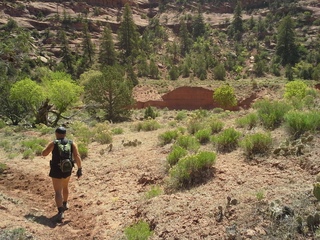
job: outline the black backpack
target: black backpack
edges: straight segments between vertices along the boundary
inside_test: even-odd
[[[64,140],[55,140],[54,143],[58,148],[60,157],[60,161],[59,166],[62,172],[71,172],[73,167],[74,167],[74,163],[72,159],[72,141],[70,140],[62,141]]]

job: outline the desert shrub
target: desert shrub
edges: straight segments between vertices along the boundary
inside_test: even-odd
[[[153,233],[150,228],[148,223],[144,221],[140,221],[136,223],[129,227],[125,228],[124,232],[127,239],[130,240],[147,240],[152,234]]]
[[[94,135],[94,131],[91,131],[89,127],[84,123],[79,121],[74,121],[71,126],[72,132],[74,134],[78,141],[80,141],[84,143],[88,144],[90,143],[92,138]]]
[[[34,154],[33,150],[29,148],[29,149],[24,150],[22,154],[22,158],[25,159],[33,159],[34,158]]]
[[[286,99],[290,99],[293,97],[295,97],[301,100],[302,99],[306,96],[308,86],[303,81],[299,80],[295,80],[295,81],[288,82],[285,86],[285,89],[284,96]]]
[[[320,128],[320,112],[316,111],[306,112],[295,111],[291,111],[286,114],[284,118],[285,120],[285,124],[289,133],[296,138],[297,138],[304,133],[308,131],[312,131],[319,130]]]
[[[218,108],[214,108],[212,111],[213,113],[218,114],[224,112],[224,109],[220,108],[216,107]]]
[[[102,132],[97,132],[94,136],[95,141],[101,144],[107,144],[112,143],[112,134],[108,131],[104,131]]]
[[[1,119],[0,120],[0,129],[4,128],[6,126],[6,122]]]
[[[198,109],[193,112],[193,117],[197,119],[202,119],[209,116],[210,112],[208,110],[204,109]]]
[[[179,134],[178,130],[170,130],[172,131],[167,131],[159,135],[160,145],[163,146],[170,143],[174,140],[176,140]]]
[[[216,160],[216,153],[212,152],[201,152],[194,155],[190,155],[183,158],[170,170],[169,175],[172,183],[172,187],[177,188],[186,187],[198,182],[201,182],[206,176],[206,171],[212,167]]]
[[[7,126],[3,128],[4,134],[4,136],[12,136],[14,133],[13,129],[11,127]]]
[[[155,119],[158,115],[154,108],[150,106],[148,106],[145,110],[144,115],[144,119]]]
[[[202,144],[204,144],[210,141],[211,131],[211,129],[201,129],[195,133],[195,136],[198,141]]]
[[[200,144],[194,136],[184,135],[182,135],[178,137],[175,144],[177,146],[179,146],[187,150],[196,152],[200,147]]]
[[[237,131],[233,128],[228,128],[223,131],[216,136],[213,136],[212,141],[215,145],[217,149],[217,151],[222,152],[227,152],[231,151],[237,147],[238,146],[238,142],[241,135],[241,133]]]
[[[180,121],[186,118],[187,116],[187,111],[183,110],[184,111],[179,111],[176,116],[175,119],[176,120]]]
[[[160,195],[162,194],[162,189],[158,186],[152,186],[150,190],[148,192],[147,191],[145,195],[146,199],[150,199]]]
[[[243,128],[245,127],[250,130],[251,129],[257,125],[258,121],[258,117],[256,113],[250,113],[240,118],[236,119],[236,125],[239,127]]]
[[[45,125],[46,124],[38,124],[37,123],[36,128],[42,135],[49,134],[54,132],[54,129]]]
[[[123,134],[124,131],[123,128],[117,127],[118,128],[114,128],[111,130],[112,134],[117,135]]]
[[[214,91],[213,96],[214,101],[216,101],[221,107],[225,108],[229,108],[234,106],[237,104],[237,100],[234,92],[234,88],[231,86],[226,84],[219,87]]]
[[[43,139],[34,138],[29,140],[24,141],[23,140],[21,144],[22,146],[26,151],[25,152],[24,154],[28,155],[29,150],[28,152],[27,150],[29,149],[33,152],[32,153],[38,156],[40,156],[43,149],[46,145],[47,144],[47,140]],[[29,157],[25,157],[27,158]]]
[[[11,145],[10,141],[6,140],[1,140],[0,143],[0,147],[2,147],[6,152],[10,152],[12,149],[12,143]]]
[[[271,135],[269,132],[268,134],[262,133],[256,133],[254,134],[248,135],[244,137],[244,138],[240,143],[240,145],[244,151],[244,152],[247,157],[251,157],[253,155],[259,154],[263,154],[267,153],[270,149],[272,145],[272,140]]]
[[[156,130],[160,128],[160,124],[156,121],[152,119],[148,120],[147,120],[137,123],[135,126],[135,130],[138,131],[152,131]]]
[[[30,239],[30,234],[28,234],[24,228],[17,228],[13,229],[4,229],[0,230],[0,239],[10,239],[15,240]]]
[[[167,161],[170,167],[174,166],[181,158],[185,157],[188,153],[188,151],[182,147],[180,146],[174,146],[170,153],[169,153],[167,157]]]
[[[257,109],[257,113],[259,118],[262,123],[263,126],[268,129],[273,129],[280,125],[283,121],[284,120],[284,116],[292,107],[288,104],[284,102],[278,101],[261,100],[259,101],[258,101],[254,104],[254,108]]]
[[[198,131],[204,128],[205,126],[203,122],[203,120],[194,118],[190,120],[187,125],[187,129],[189,134],[194,134]]]
[[[94,135],[93,137],[95,141],[101,144],[108,144],[112,142],[112,131],[110,131],[110,127],[108,123],[99,123],[97,124],[96,124],[93,131]]]
[[[213,134],[217,133],[221,131],[224,125],[225,124],[221,121],[216,119],[212,119],[209,123],[210,129],[211,129],[211,133]]]
[[[1,174],[7,169],[7,165],[5,163],[1,163],[0,161],[0,174]]]
[[[87,157],[88,155],[88,145],[86,143],[80,142],[78,145],[78,150],[81,158],[83,159]]]

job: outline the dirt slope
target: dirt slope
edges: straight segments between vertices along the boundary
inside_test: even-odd
[[[84,176],[79,180],[73,175],[70,186],[70,209],[66,213],[66,218],[63,224],[55,224],[54,217],[56,211],[53,191],[48,173],[50,157],[36,157],[32,160],[26,160],[19,157],[9,160],[4,152],[1,153],[0,161],[6,163],[10,168],[0,176],[0,210],[1,216],[0,229],[5,230],[21,227],[25,228],[31,239],[116,239],[124,239],[123,231],[125,227],[141,219],[146,220],[155,229],[151,239],[282,239],[271,237],[273,224],[270,220],[268,210],[271,203],[278,199],[280,206],[286,206],[295,211],[296,216],[305,214],[307,210],[314,211],[316,204],[311,192],[318,163],[315,159],[320,153],[319,147],[320,143],[319,136],[315,139],[309,153],[299,157],[291,156],[286,158],[273,156],[250,161],[246,161],[240,149],[231,153],[218,155],[213,177],[206,183],[185,191],[169,194],[164,194],[148,200],[143,196],[154,184],[161,184],[165,175],[164,167],[170,146],[159,146],[157,137],[165,128],[150,132],[133,132],[129,129],[133,123],[126,123],[121,126],[125,130],[124,134],[114,136],[112,152],[108,152],[108,145],[91,144],[88,157],[83,161]],[[122,143],[137,140],[142,143],[135,147],[125,147]],[[314,239],[303,236],[291,229],[292,239]],[[236,205],[227,205],[227,197],[238,200]],[[170,116],[165,116],[159,121],[164,125],[170,121]],[[257,196],[258,192],[263,192],[264,200],[258,201]],[[218,219],[220,205],[224,214]],[[202,148],[214,150],[210,144]],[[47,135],[49,141],[53,136]],[[281,130],[276,135],[281,136]]]

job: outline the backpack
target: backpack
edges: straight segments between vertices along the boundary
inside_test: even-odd
[[[74,165],[72,158],[72,141],[69,140],[65,143],[60,140],[55,140],[54,142],[56,146],[57,145],[59,152],[60,158],[60,162],[59,166],[62,172],[71,172]]]

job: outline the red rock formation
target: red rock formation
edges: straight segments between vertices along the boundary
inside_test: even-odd
[[[167,108],[171,110],[179,110],[186,109],[184,110],[207,109],[211,109],[220,107],[213,99],[213,95],[214,91],[200,87],[189,87],[185,86],[176,89],[162,96],[162,100],[157,100],[137,101],[133,108],[141,109],[150,106],[158,108]],[[237,111],[241,109],[248,109],[258,96],[254,91],[250,96],[238,102],[238,105],[234,107],[227,109],[233,111]]]

